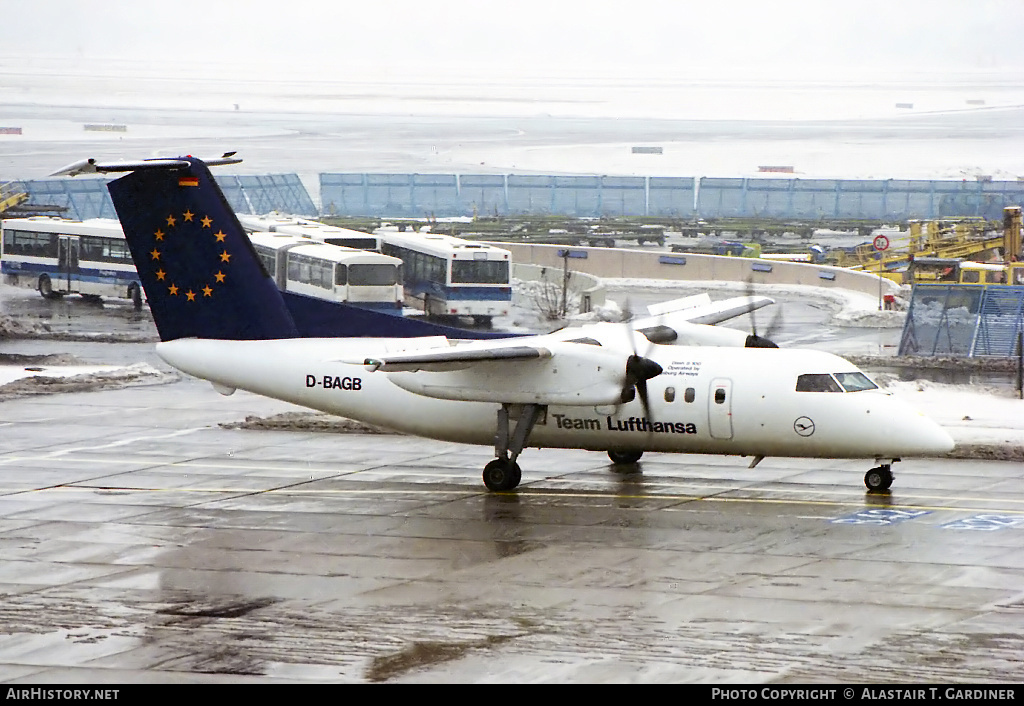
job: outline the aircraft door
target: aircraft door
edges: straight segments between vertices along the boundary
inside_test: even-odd
[[[718,439],[731,439],[733,435],[732,416],[732,384],[730,379],[718,378],[711,381],[708,401],[709,409],[709,429],[712,437]]]
[[[73,291],[73,283],[79,271],[79,238],[72,236],[60,235],[58,245],[58,268],[63,284],[62,290]]]

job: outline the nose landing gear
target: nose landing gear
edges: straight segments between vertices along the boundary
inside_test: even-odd
[[[888,491],[892,484],[894,479],[890,463],[883,463],[883,464],[869,470],[866,474],[864,480],[866,486],[869,492],[874,492],[879,493]]]

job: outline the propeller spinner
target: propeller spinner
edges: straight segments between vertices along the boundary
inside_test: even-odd
[[[623,402],[631,401],[635,395],[639,395],[645,416],[650,418],[650,408],[647,384],[648,380],[662,373],[663,369],[657,362],[634,353],[627,358],[625,369],[622,397]]]

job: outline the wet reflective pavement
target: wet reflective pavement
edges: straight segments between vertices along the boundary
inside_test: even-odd
[[[297,409],[243,393],[223,398],[202,382],[183,378],[170,384],[6,400],[0,408],[0,683],[327,681],[350,682],[1019,682],[1024,643],[1024,466],[995,462],[912,459],[898,465],[892,496],[867,496],[861,480],[870,462],[768,459],[751,471],[743,458],[648,454],[633,473],[615,473],[602,453],[528,449],[522,458],[523,482],[516,494],[486,493],[479,475],[492,450],[398,436],[228,429],[223,424]]]

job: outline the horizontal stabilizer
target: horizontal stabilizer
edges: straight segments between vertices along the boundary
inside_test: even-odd
[[[159,169],[184,170],[190,168],[190,160],[182,158],[158,158],[132,162],[122,162],[102,163],[93,158],[88,158],[68,165],[54,172],[49,176],[76,176],[84,174],[90,174],[114,172],[131,172],[143,170]],[[208,166],[215,166],[240,163],[242,160],[233,156],[236,152],[230,152],[217,159],[201,160]]]

